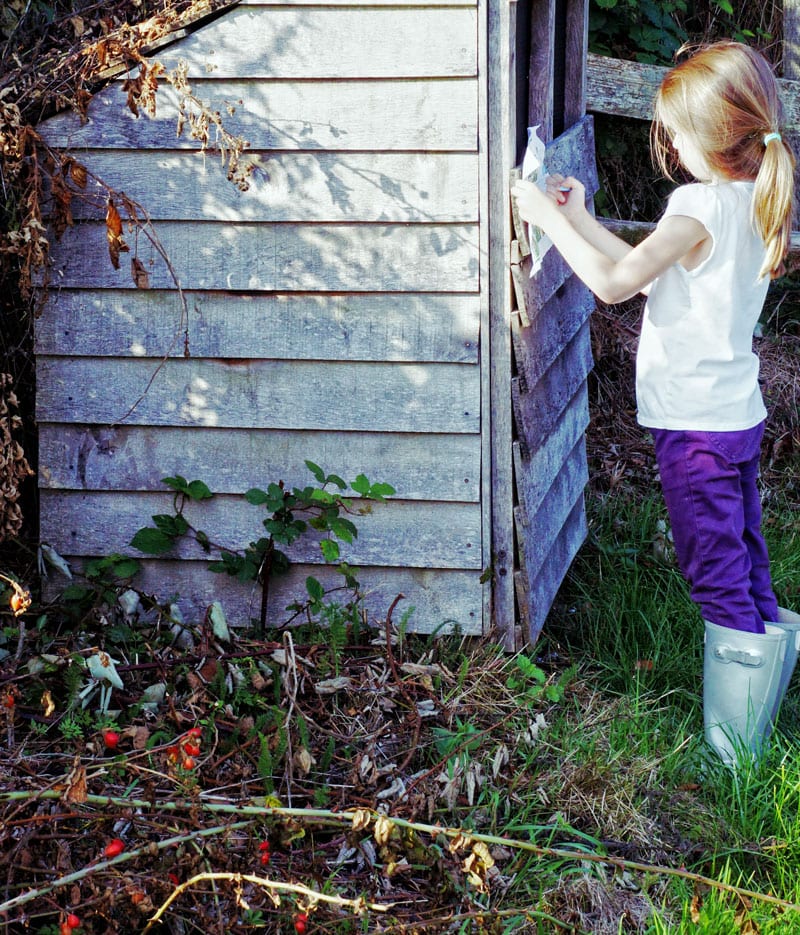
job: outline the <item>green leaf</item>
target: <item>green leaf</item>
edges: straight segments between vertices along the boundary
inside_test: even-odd
[[[169,551],[173,548],[174,542],[173,538],[160,530],[148,527],[139,530],[131,540],[130,545],[138,550],[147,554],[158,555],[163,554]]]
[[[71,602],[75,601],[76,602],[85,600],[93,593],[90,589],[76,584],[70,584],[62,591],[62,598],[66,601]]]
[[[157,514],[152,517],[157,529],[173,539],[184,534],[188,531],[188,524],[181,514]]]
[[[372,485],[371,485],[368,496],[374,499],[381,500],[388,496],[393,496],[396,492],[395,488],[389,484],[385,483],[377,483]]]
[[[175,490],[182,493],[188,493],[188,482],[182,475],[176,475],[173,477],[162,478],[162,483]]]
[[[277,549],[273,552],[272,561],[272,573],[276,575],[279,574],[284,574],[289,570],[290,564],[289,557],[282,551]]]
[[[323,470],[315,463],[309,460],[305,460],[304,462],[309,471],[313,474],[314,478],[320,483],[325,483],[325,476]]]
[[[320,602],[324,596],[324,589],[322,584],[313,576],[306,577],[306,589],[311,599],[316,602]]]
[[[724,12],[731,16],[733,15],[734,11],[732,4],[726,0],[716,0],[716,5]]]
[[[126,558],[115,562],[113,569],[116,576],[121,579],[126,579],[134,577],[141,569],[140,563],[132,558]]]
[[[246,559],[244,559],[236,575],[237,579],[242,582],[247,582],[256,580],[258,576],[258,566]]]
[[[352,543],[357,534],[357,530],[354,524],[350,520],[339,517],[330,520],[330,529],[338,538],[345,542]]]
[[[319,488],[315,488],[311,491],[310,498],[313,501],[329,504],[334,502],[334,495],[330,492]]]
[[[339,545],[335,540],[329,539],[324,539],[320,541],[320,546],[323,556],[327,562],[334,562],[338,561],[340,553]]]
[[[208,536],[203,530],[197,530],[195,535],[196,540],[205,553],[209,553],[211,549],[211,544]]]
[[[255,487],[249,489],[245,494],[245,498],[247,502],[253,505],[262,505],[266,503],[270,500],[270,496],[267,492]]]
[[[188,496],[192,499],[198,501],[212,498],[213,495],[209,487],[202,480],[194,480],[189,483],[186,491]]]
[[[366,476],[363,473],[358,475],[356,479],[351,483],[351,487],[354,491],[362,496],[369,496],[370,484]]]
[[[345,490],[347,486],[346,482],[338,475],[331,474],[326,477],[325,484],[333,484],[341,490]]]

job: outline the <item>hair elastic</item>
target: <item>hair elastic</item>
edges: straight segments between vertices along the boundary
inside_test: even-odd
[[[763,138],[763,143],[765,147],[773,140],[778,141],[782,141],[782,135],[778,132],[771,132],[766,134]]]

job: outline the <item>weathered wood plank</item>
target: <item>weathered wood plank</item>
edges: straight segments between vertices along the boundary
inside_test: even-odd
[[[456,632],[477,636],[482,630],[480,572],[474,571],[365,567],[359,570],[358,577],[365,599],[369,624],[383,629],[383,620],[390,605],[399,594],[404,595],[394,614],[394,623],[399,623],[404,613],[411,612],[406,626],[409,632],[446,634]],[[196,627],[204,620],[208,606],[216,599],[221,602],[230,625],[238,627],[248,626],[259,617],[260,592],[249,583],[241,583],[224,574],[210,573],[203,562],[143,560],[141,572],[133,582],[143,592],[165,603],[178,594],[177,603],[187,624]],[[268,606],[268,626],[279,626],[289,620],[291,613],[285,609],[289,604],[306,597],[305,578],[312,574],[327,588],[339,586],[342,578],[327,566],[298,564],[290,567],[288,574],[272,579]],[[83,568],[83,562],[79,559],[72,564],[76,572]],[[49,585],[55,596],[56,582],[52,581]]]
[[[573,398],[591,370],[592,360],[588,321],[572,340],[565,350],[526,394],[522,393],[518,377],[511,380],[512,398],[519,442],[523,457],[528,458],[534,453],[552,431],[569,403]]]
[[[592,111],[647,120],[652,119],[655,94],[666,71],[666,67],[626,61],[590,54],[587,60],[587,108]],[[786,127],[796,129],[800,126],[800,81],[778,79],[784,111],[784,122]]]
[[[255,153],[248,157],[255,166],[248,190],[244,193],[226,179],[226,169],[215,157],[198,152],[94,151],[81,157],[91,171],[107,185],[145,205],[151,219],[301,222],[477,222],[479,156],[471,153]],[[72,206],[75,219],[105,218],[106,198],[98,189],[93,204],[75,199]]]
[[[448,225],[321,225],[190,223],[161,221],[155,229],[183,288],[243,291],[408,291],[477,292],[479,287],[478,226]],[[63,287],[100,288],[134,288],[128,256],[123,254],[119,271],[109,263],[105,223],[87,222],[69,229],[52,251],[53,278]],[[151,288],[174,288],[175,283],[160,255],[140,239],[139,258],[147,270]]]
[[[585,443],[582,438],[568,455],[565,462],[547,492],[537,512],[533,515],[527,515],[519,506],[515,511],[517,534],[521,566],[525,567],[527,580],[535,580],[544,565],[545,560],[578,499],[582,498],[584,488],[588,480]]]
[[[784,0],[782,21],[783,33],[783,74],[785,78],[797,81],[800,77],[800,5],[794,0]]]
[[[354,565],[376,565],[397,567],[481,569],[481,520],[479,504],[451,503],[421,503],[392,500],[374,505],[371,514],[354,518],[359,533],[353,544],[341,543],[342,559]],[[150,516],[171,511],[172,494],[95,492],[41,490],[41,537],[65,557],[103,555],[113,553],[141,556],[128,544],[137,530],[152,523]],[[216,545],[229,550],[241,549],[265,533],[260,521],[267,515],[263,510],[248,504],[243,498],[221,495],[200,504],[187,504],[183,514],[194,527],[205,530]],[[311,531],[285,550],[292,561],[323,564],[315,533]],[[202,550],[192,541],[181,541],[168,557],[197,561],[205,558]]]
[[[543,310],[532,319],[529,326],[525,328],[520,321],[512,321],[512,337],[517,373],[522,391],[526,392],[528,387],[533,386],[542,374],[552,363],[589,317],[596,306],[594,296],[576,276],[571,276],[564,284],[561,289],[552,296]]]
[[[668,68],[656,65],[629,62],[589,53],[587,60],[587,109],[591,111],[627,116],[648,120],[652,119],[654,95]]]
[[[72,422],[101,425],[118,423],[143,393],[144,397],[126,422],[132,424],[216,427],[316,429],[346,431],[440,432],[471,433],[480,431],[480,388],[478,368],[464,365],[427,364],[330,363],[252,360],[221,361],[172,359],[162,364],[152,359],[72,358],[40,358],[38,366],[37,418],[41,422]]]
[[[477,91],[475,79],[339,81],[213,81],[193,80],[193,93],[213,109],[225,115],[226,130],[247,139],[252,150],[402,150],[475,151],[477,147]],[[199,149],[198,143],[184,135],[176,139],[177,101],[175,92],[168,86],[159,91],[156,118],[136,118],[127,108],[119,86],[113,85],[96,94],[89,107],[89,121],[82,125],[73,113],[63,113],[42,123],[38,129],[53,147],[74,149]],[[228,116],[228,105],[236,102],[235,112]]]
[[[262,358],[296,360],[334,360],[478,363],[480,300],[478,294],[448,294],[251,295],[217,292],[189,292],[185,295],[189,312],[189,350],[193,357]],[[158,357],[164,355],[173,343],[176,332],[182,335],[181,304],[177,291],[62,290],[50,293],[43,313],[36,323],[36,353],[42,355],[136,357]],[[170,353],[176,357],[184,355],[182,336]]]
[[[482,287],[480,295],[480,334],[489,336],[492,314],[488,284],[493,274],[492,259],[490,255],[490,232],[487,220],[491,212],[489,163],[491,148],[488,143],[490,132],[489,112],[491,96],[487,80],[479,80],[478,85],[479,142],[479,216],[482,221],[479,230],[479,253],[480,257],[479,278]],[[481,464],[491,465],[492,449],[491,422],[497,406],[491,395],[491,369],[486,360],[489,342],[487,337],[483,343],[482,358],[480,370],[481,400]],[[493,492],[489,468],[481,470],[479,492],[481,511],[481,523],[483,534],[481,542],[481,564],[484,569],[491,567],[493,545],[491,533]],[[477,21],[477,49],[478,75],[483,76],[489,74],[489,39],[487,9],[482,4]],[[490,627],[494,596],[491,576],[482,583],[482,619],[488,632]]]
[[[540,126],[539,137],[546,142],[552,141],[554,134],[554,91],[555,85],[554,64],[556,56],[555,39],[556,0],[542,0],[531,6],[531,47],[529,73],[528,126]]]
[[[583,0],[566,0],[566,31],[564,53],[565,76],[564,91],[564,106],[563,119],[565,128],[570,128],[584,118],[586,111],[586,59],[588,48],[588,30],[589,4]]]
[[[216,79],[253,77],[269,79],[302,78],[353,78],[475,76],[477,69],[477,27],[475,7],[378,7],[355,5],[332,8],[277,7],[265,8],[239,6],[158,55],[158,60],[171,70],[181,62],[188,64],[190,77],[212,76]]]
[[[510,34],[511,8],[504,0],[488,0],[488,85],[489,207],[485,221],[489,228],[489,260],[491,267],[488,286],[490,322],[488,335],[483,336],[484,347],[488,349],[483,365],[489,367],[491,414],[483,429],[490,432],[491,450],[489,464],[484,467],[490,485],[492,569],[492,623],[500,635],[501,642],[508,650],[514,650],[517,642],[513,582],[514,557],[513,536],[513,469],[511,456],[512,420],[508,389],[511,376],[511,352],[509,322],[511,306],[510,283],[508,273],[510,234],[508,167],[516,154],[516,107],[511,105],[516,89],[516,76],[510,73],[516,36]]]
[[[525,518],[535,516],[548,490],[561,469],[569,453],[581,440],[584,432],[589,423],[588,391],[585,382],[570,402],[552,431],[529,459],[523,458],[520,446],[517,442],[513,445],[517,499]]]
[[[592,116],[588,114],[549,144],[546,149],[546,165],[549,171],[558,172],[579,177],[586,187],[587,195],[593,195],[599,187],[595,156],[594,122]]]
[[[158,428],[126,426],[108,427],[43,423],[39,428],[39,483],[41,487],[111,491],[164,491],[162,477],[178,475],[205,480],[216,493],[240,494],[254,486],[262,487],[282,479],[288,486],[305,486],[313,480],[303,461],[308,459],[350,481],[363,472],[370,480],[391,483],[400,499],[477,502],[480,494],[481,454],[479,438],[474,435],[430,435],[383,433],[352,433],[344,437],[336,432],[270,431],[231,429]]]
[[[521,569],[517,576],[517,590],[521,602],[527,605],[528,640],[531,644],[535,644],[560,586],[588,532],[582,496],[576,504],[537,577],[532,583],[527,582]]]

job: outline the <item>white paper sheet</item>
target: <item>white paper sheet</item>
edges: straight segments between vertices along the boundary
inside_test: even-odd
[[[538,135],[539,126],[528,127],[528,142],[522,165],[522,178],[535,184],[543,191],[546,186],[546,177],[547,173],[544,165],[545,145]],[[543,258],[552,245],[550,240],[536,225],[528,224],[528,238],[531,250],[531,258],[532,262],[530,276],[533,277],[541,267]]]

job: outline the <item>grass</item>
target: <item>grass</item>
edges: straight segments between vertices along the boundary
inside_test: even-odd
[[[591,537],[573,568],[546,630],[550,644],[578,662],[584,691],[568,694],[551,724],[548,740],[553,761],[546,787],[558,791],[551,804],[565,819],[614,851],[670,866],[680,866],[715,879],[796,902],[800,896],[800,752],[796,744],[797,702],[791,690],[764,762],[733,774],[707,756],[702,741],[701,685],[702,671],[701,621],[682,578],[663,550],[663,508],[658,497],[638,502],[610,495],[591,504]],[[693,891],[681,880],[649,891],[645,915],[606,902],[607,917],[583,920],[582,927],[591,932],[800,932],[800,914],[775,912],[772,907],[738,901],[723,893]],[[797,607],[797,584],[800,580],[800,537],[792,509],[772,503],[765,524],[773,562],[774,583],[781,603]],[[587,906],[602,906],[612,887],[606,886],[601,900],[596,879],[573,908],[576,918],[587,912]],[[577,895],[561,883],[562,898]]]

